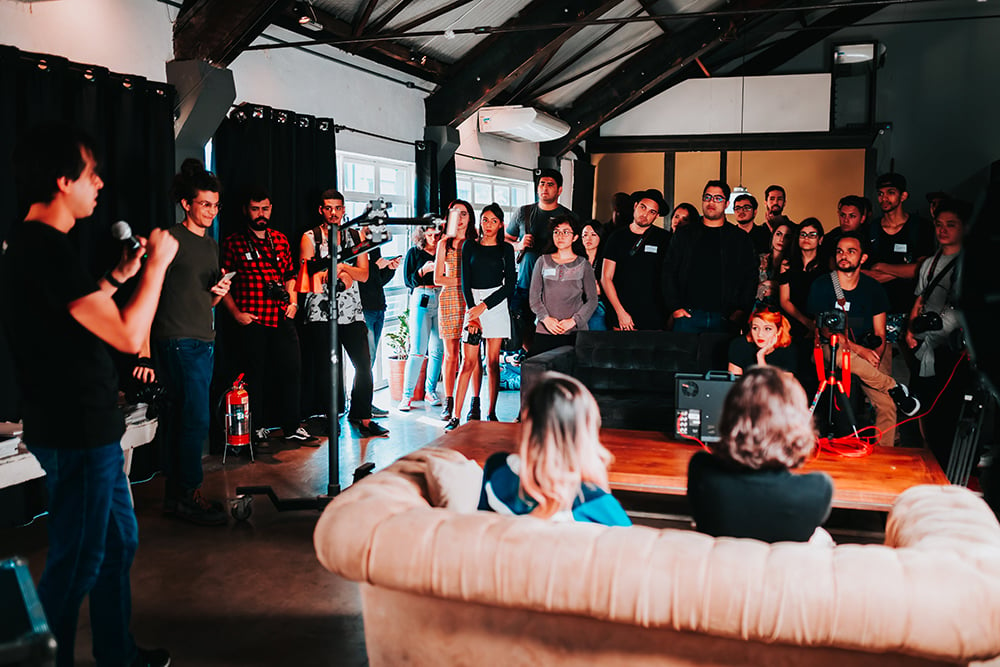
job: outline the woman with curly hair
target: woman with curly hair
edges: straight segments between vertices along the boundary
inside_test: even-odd
[[[737,382],[726,397],[719,423],[720,442],[708,444],[710,452],[698,452],[691,458],[688,469],[688,495],[697,529],[709,535],[759,539],[766,542],[795,541],[831,542],[829,535],[820,527],[829,516],[834,487],[832,479],[825,473],[796,474],[791,471],[804,464],[818,443],[803,388],[791,375],[777,368],[763,366],[749,369]]]

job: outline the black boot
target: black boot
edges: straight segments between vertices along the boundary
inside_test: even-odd
[[[471,402],[470,408],[467,417],[467,421],[477,420],[475,421],[481,420],[480,399],[479,397],[472,397]]]
[[[451,419],[454,407],[454,398],[451,396],[447,396],[445,400],[444,406],[440,415],[440,419],[443,421],[447,421]]]

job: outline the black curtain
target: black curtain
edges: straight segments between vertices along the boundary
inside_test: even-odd
[[[270,193],[272,206],[272,227],[287,235],[295,254],[302,233],[320,223],[318,211],[320,194],[326,189],[336,187],[335,131],[332,120],[246,103],[233,109],[217,130],[213,140],[215,170],[223,185],[225,205],[220,215],[220,240],[245,226],[242,206],[249,190],[255,187],[263,187]]]
[[[93,216],[75,227],[72,235],[94,277],[100,275],[116,262],[122,246],[110,238],[110,227],[116,220],[128,220],[135,234],[146,235],[153,227],[165,227],[175,222],[174,206],[169,192],[174,170],[174,121],[175,91],[171,85],[151,82],[142,77],[109,72],[106,68],[72,62],[57,56],[24,52],[9,46],[0,46],[0,128],[0,159],[5,177],[0,180],[0,238],[6,238],[11,227],[23,219],[28,207],[17,201],[10,158],[16,136],[30,127],[48,121],[65,121],[79,126],[95,140],[99,174],[106,181]],[[6,341],[0,341],[0,420],[17,419],[17,410]]]

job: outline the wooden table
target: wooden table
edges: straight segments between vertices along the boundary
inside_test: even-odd
[[[876,447],[870,456],[859,459],[844,459],[824,453],[801,468],[800,472],[824,471],[833,477],[835,488],[832,506],[839,508],[888,511],[899,494],[906,489],[919,484],[949,484],[946,476],[929,449]],[[659,432],[610,429],[601,429],[601,441],[616,458],[609,471],[609,481],[612,489],[654,494],[685,495],[687,487],[687,467],[690,458],[701,446],[676,441]],[[509,423],[470,422],[429,444],[454,449],[482,465],[491,454],[498,451],[516,451],[519,424]]]

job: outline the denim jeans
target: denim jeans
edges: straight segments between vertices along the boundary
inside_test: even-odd
[[[163,435],[163,468],[168,496],[200,488],[203,479],[202,458],[204,444],[208,436],[210,413],[209,387],[212,379],[214,359],[214,343],[189,338],[158,340],[153,344],[157,370],[167,392],[167,413],[160,423]]]
[[[85,597],[89,597],[94,656],[99,667],[129,665],[136,655],[136,647],[129,629],[131,609],[130,569],[138,542],[138,528],[129,492],[120,442],[86,449],[57,449],[27,445],[45,471],[49,510],[48,523],[49,548],[45,567],[38,586],[38,594],[52,631],[58,643],[57,663],[59,667],[72,666],[79,609]]]
[[[716,332],[724,333],[728,330],[725,319],[721,313],[701,310],[689,309],[688,310],[692,317],[682,318],[675,318],[673,326],[673,331],[678,332],[688,332],[693,333]]]
[[[412,398],[424,358],[429,356],[425,385],[426,391],[431,392],[436,388],[442,365],[444,349],[438,326],[438,289],[417,287],[410,295],[409,312],[409,324],[411,344],[404,375],[403,400]],[[421,306],[426,297],[426,302]]]
[[[368,339],[369,351],[372,365],[374,365],[378,347],[384,325],[385,315],[385,309],[381,310],[364,310],[363,312],[368,331]]]
[[[604,331],[608,330],[605,307],[603,303],[598,302],[596,310],[588,321],[588,330],[593,331]]]

